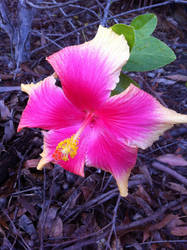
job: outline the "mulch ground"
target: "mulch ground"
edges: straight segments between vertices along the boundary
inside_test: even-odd
[[[28,100],[28,96],[19,90],[20,83],[37,82],[53,72],[51,66],[46,62],[45,57],[65,46],[81,43],[92,38],[96,31],[106,4],[106,1],[77,1],[77,3],[66,5],[63,10],[59,8],[38,10],[32,25],[31,48],[31,59],[27,62],[21,64],[19,72],[14,73],[15,66],[11,59],[10,44],[8,37],[4,31],[0,30],[0,128],[0,250],[39,249],[135,249],[139,250],[144,249],[187,249],[187,151],[187,125],[175,126],[167,132],[147,150],[139,150],[137,163],[132,172],[129,183],[129,195],[125,198],[120,197],[115,181],[110,174],[94,168],[85,168],[85,179],[65,171],[59,165],[48,164],[43,171],[37,171],[36,167],[42,151],[42,135],[40,129],[24,129],[20,133],[16,133],[21,114]],[[145,73],[128,74],[135,80],[147,91],[157,98],[163,105],[182,113],[187,113],[187,78],[185,65],[187,61],[186,56],[185,33],[187,29],[185,25],[186,14],[185,5],[177,4],[172,4],[146,10],[156,14],[158,18],[158,26],[154,34],[170,46],[176,52],[177,60],[164,68]],[[111,5],[109,15],[109,26],[115,23],[115,21],[128,24],[136,15],[147,12],[145,10],[133,13],[125,14],[115,19],[114,15],[138,8],[149,6],[152,1],[116,1]],[[11,1],[14,9],[15,1]]]

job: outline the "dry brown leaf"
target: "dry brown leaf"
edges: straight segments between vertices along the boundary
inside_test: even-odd
[[[187,189],[183,186],[179,184],[171,182],[169,182],[169,185],[172,190],[177,191],[184,195],[187,195]]]
[[[141,171],[151,186],[153,185],[152,180],[152,178],[146,165],[141,166],[139,169],[140,169],[140,173]]]
[[[153,203],[151,198],[142,185],[139,185],[138,188],[137,194],[143,199],[149,203],[149,205],[153,205],[151,204]]]
[[[5,233],[1,227],[0,225],[0,235],[1,233],[4,237],[5,235]]]
[[[60,217],[57,217],[52,224],[52,225],[49,235],[51,237],[58,237],[62,236],[63,229],[63,225],[62,221]]]
[[[6,229],[9,229],[7,222],[5,218],[0,216],[0,226],[1,226]]]
[[[173,217],[173,220],[169,221],[167,225],[167,227],[170,231],[174,228],[178,226],[181,226],[185,224],[185,222],[180,219],[176,214],[174,219]]]
[[[149,227],[145,228],[145,230],[143,232],[143,242],[145,242],[150,236],[150,234]]]
[[[152,244],[150,247],[151,250],[157,250],[158,248],[158,246],[156,244]]]
[[[187,226],[181,227],[183,226],[179,227],[176,227],[171,230],[171,234],[175,235],[176,236],[187,236]]]
[[[182,205],[182,209],[185,215],[187,215],[187,201],[185,204],[185,201]]]
[[[117,238],[112,241],[112,245],[111,249],[114,250],[123,250],[123,247],[122,246],[119,238]]]
[[[61,219],[59,220],[57,215],[58,207],[52,206],[47,213],[47,210],[43,215],[41,212],[40,219],[40,224],[44,223],[43,222],[43,220],[46,216],[46,219],[44,227],[44,231],[47,236],[50,236],[55,234],[59,236],[60,235],[62,235],[62,223]],[[56,224],[58,228],[56,230],[55,228]]]
[[[31,75],[36,77],[40,77],[40,75],[32,70],[30,66],[25,63],[24,62],[21,66],[21,69],[27,73],[31,74]]]
[[[162,155],[156,158],[158,161],[168,164],[172,166],[187,166],[187,161],[183,158],[180,156],[173,154],[164,154],[166,155]]]
[[[90,186],[90,188],[87,184],[87,186],[81,186],[80,188],[83,194],[85,201],[89,200],[92,196],[95,190],[94,188]]]
[[[31,236],[35,236],[37,235],[35,227],[31,219],[25,214],[23,214],[19,219],[18,224],[19,222],[19,227],[24,231]]]
[[[3,100],[0,100],[0,117],[3,121],[8,119],[9,117],[10,119],[10,112],[7,106],[5,105]]]
[[[165,217],[164,217],[162,221],[149,227],[149,230],[152,231],[159,230],[161,229],[170,223],[171,221],[176,219],[176,216],[178,219],[177,215],[170,214],[168,215]]]
[[[28,169],[31,168],[36,168],[40,160],[41,159],[30,159],[32,160],[27,160],[24,164],[24,168]],[[53,168],[51,164],[49,163],[45,165],[45,168],[49,170],[51,170]]]
[[[169,75],[165,77],[172,80],[173,80],[186,82],[187,80],[187,76],[186,75],[176,74],[174,75]]]
[[[72,235],[76,228],[76,224],[64,224],[63,232],[63,236],[66,237],[70,237]]]
[[[12,138],[15,134],[14,124],[12,120],[8,120],[10,121],[7,121],[4,129],[4,134],[3,138],[6,142],[12,139]]]

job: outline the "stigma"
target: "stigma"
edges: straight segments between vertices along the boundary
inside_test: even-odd
[[[67,138],[59,143],[56,148],[52,156],[54,159],[54,160],[58,161],[60,160],[67,161],[71,158],[68,157],[74,158],[75,157],[77,153],[79,140],[78,139],[77,135],[73,135],[69,138]]]

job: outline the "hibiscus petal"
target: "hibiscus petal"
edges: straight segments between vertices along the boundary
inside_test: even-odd
[[[81,45],[67,47],[52,55],[46,58],[53,67],[61,81],[64,92],[68,99],[78,107],[82,109],[90,111],[94,110],[109,97],[111,89],[114,89],[119,79],[119,75],[122,67],[127,61],[129,57],[129,48],[123,35],[118,35],[110,29],[100,26],[94,39]]]
[[[43,129],[56,129],[68,126],[79,123],[84,117],[84,113],[78,110],[65,96],[62,89],[56,86],[54,77],[51,76],[46,78],[42,81],[36,84],[30,84],[26,85],[22,84],[22,90],[29,94],[29,99],[26,107],[22,114],[22,116],[18,127],[18,131],[25,127],[39,127]]]
[[[98,112],[98,115],[103,122],[103,126],[110,131],[110,133],[118,137],[124,138],[127,145],[133,147],[139,147],[144,149],[152,145],[153,142],[157,140],[162,133],[173,126],[173,124],[182,123],[187,123],[187,115],[182,115],[172,110],[168,109],[164,107],[153,97],[151,95],[136,87],[132,83],[125,91],[118,95],[111,97]]]
[[[45,164],[49,162],[53,162],[58,164],[64,168],[64,169],[69,171],[73,173],[84,177],[84,165],[86,152],[87,144],[83,137],[81,136],[79,140],[78,148],[76,156],[73,158],[69,157],[69,161],[58,160],[60,161],[55,161],[52,156],[55,151],[58,144],[62,141],[66,139],[71,137],[72,135],[76,133],[79,127],[75,126],[71,127],[69,127],[57,130],[51,130],[48,132],[44,132],[44,149],[41,155],[43,157],[42,158],[38,165],[37,169],[41,170]]]
[[[102,131],[101,133],[97,132],[91,135],[90,143],[89,143],[87,155],[87,159],[86,163],[88,165],[100,168],[112,174],[116,180],[121,196],[128,196],[128,180],[130,173],[136,162],[137,154],[137,148],[131,148],[127,146],[123,143],[111,135],[107,134],[108,133]]]

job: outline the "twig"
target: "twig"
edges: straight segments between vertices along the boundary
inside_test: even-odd
[[[99,23],[99,21],[96,21],[92,23],[87,25],[88,26],[85,26],[78,28],[75,30],[63,35],[55,40],[55,42],[56,42],[68,37],[68,36],[72,35],[77,32],[84,30],[86,28],[88,28],[94,25]],[[40,50],[45,48],[49,46],[50,44],[51,43],[47,44],[38,48],[34,49],[31,53],[32,55],[37,52],[40,51]]]
[[[13,33],[13,29],[12,24],[8,16],[9,16],[9,13],[6,5],[4,1],[5,0],[2,0],[0,3],[0,26],[10,37]]]
[[[42,189],[39,187],[32,187],[34,188],[30,188],[16,192],[11,193],[12,196],[16,196],[21,194],[26,193],[28,192],[37,190],[38,191]]]
[[[8,214],[7,211],[3,210],[4,215],[5,215],[10,222],[12,229],[13,233],[14,233],[23,241],[21,242],[20,242],[22,246],[23,246],[25,250],[31,250],[31,249],[27,243],[24,239],[21,234],[16,227],[13,221]]]
[[[157,161],[153,162],[152,165],[153,167],[169,174],[182,183],[187,186],[187,179],[183,176],[179,174],[175,171],[170,168],[169,168],[163,164]]]
[[[14,91],[21,91],[21,87],[19,86],[10,86],[8,87],[0,87],[0,93]]]
[[[104,10],[104,14],[103,18],[101,22],[101,25],[106,26],[107,22],[108,15],[110,6],[112,4],[112,0],[107,0],[107,2],[106,6]]]
[[[183,198],[173,201],[165,205],[161,208],[158,208],[155,213],[154,213],[150,216],[140,220],[116,227],[116,232],[121,235],[123,235],[125,234],[127,230],[135,228],[135,227],[144,226],[148,223],[149,223],[156,220],[160,217],[169,209],[175,206],[180,202],[184,201],[185,200],[184,196]],[[105,237],[109,234],[109,230],[108,227],[112,224],[110,223],[100,230],[91,234],[86,235],[86,236],[61,243],[47,244],[48,248],[49,246],[62,247],[60,248],[71,245],[73,247],[75,246],[74,243],[81,242],[85,239],[85,240],[89,238],[94,237],[95,241],[96,243],[96,241]],[[102,231],[106,230],[107,229],[106,233]]]
[[[103,9],[104,10],[105,9],[103,5],[103,4],[100,3],[99,0],[96,0],[97,3],[99,7]],[[118,23],[117,19],[114,18],[114,22],[117,23]],[[108,14],[111,16],[112,16],[112,14],[109,10]],[[101,14],[101,9],[100,11],[100,16]]]
[[[150,151],[150,152],[145,153],[144,152],[144,156],[147,156],[155,152],[160,151],[160,149],[164,149],[174,145],[177,144],[178,144],[182,141],[180,140],[176,140],[175,142],[169,143],[165,145],[160,147],[161,148],[157,148],[155,149]],[[141,154],[140,154],[142,158],[143,155]]]
[[[62,49],[62,46],[61,46],[51,39],[46,36],[46,35],[41,33],[41,32],[35,30],[33,31],[32,32],[33,35],[41,37],[44,36],[46,40],[47,40],[53,44],[60,49]]]
[[[115,208],[114,209],[112,222],[112,226],[107,240],[106,245],[106,249],[109,248],[110,248],[110,242],[113,232],[114,232],[116,238],[117,238],[116,231],[115,226],[116,228],[116,221],[117,213],[119,205],[121,198],[120,194],[119,193]]]
[[[54,246],[58,248],[59,247],[64,247],[77,242],[81,241],[81,242],[85,239],[92,237],[94,237],[95,243],[96,241],[95,236],[99,235],[103,235],[103,231],[104,231],[110,227],[112,222],[108,224],[98,231],[84,236],[80,238],[71,240],[57,244],[57,243],[52,244],[54,243],[51,243],[50,245],[50,243],[45,246],[47,247]],[[54,248],[52,249],[54,250]]]
[[[146,86],[149,90],[160,102],[163,106],[167,107],[166,103],[165,103],[161,97],[160,97],[158,93],[154,91],[143,77],[139,74],[139,77],[141,77],[141,79]],[[152,84],[154,85],[155,81],[156,82],[160,75],[160,73],[158,73],[156,77],[155,76],[154,80]]]
[[[73,24],[72,20],[69,19],[66,13],[62,8],[63,7],[59,8],[60,11],[63,16],[66,17],[68,22],[74,30],[75,32],[76,28],[74,24]],[[80,33],[78,31],[77,33],[77,42],[79,45],[79,37]],[[58,3],[54,0],[52,0],[53,2],[54,3]]]
[[[40,250],[43,250],[44,248],[43,244],[44,242],[44,227],[45,223],[44,219],[44,215],[46,200],[46,172],[44,167],[44,174],[43,189],[43,201],[42,208],[41,217],[40,232]]]
[[[138,244],[143,245],[155,244],[170,243],[187,243],[187,240],[163,240],[161,241],[152,241],[140,243]],[[132,244],[125,246],[125,248],[128,248],[133,247],[133,244]]]
[[[99,19],[99,17],[97,13],[91,9],[83,6],[72,4],[71,4],[68,6],[74,7],[85,10],[86,12],[90,12],[91,13],[96,17]]]
[[[42,9],[40,10],[45,9],[45,10],[47,9],[51,9],[63,7],[70,4],[75,3],[79,0],[71,0],[67,2],[63,3],[58,3],[54,5],[47,5],[43,6],[37,5],[28,0],[26,0],[26,2],[30,7],[38,9]]]
[[[92,207],[102,204],[107,201],[116,196],[117,196],[118,192],[118,188],[114,188],[116,189],[111,190],[108,192],[96,197],[96,198],[89,201],[83,205],[78,207],[77,208],[72,210],[68,215],[66,215],[63,222],[68,221],[66,220],[70,219],[69,222],[71,221],[79,214],[83,211],[89,209],[90,207],[94,208]],[[129,181],[129,188],[136,186],[140,184],[146,183],[148,181],[144,179],[144,180]]]
[[[159,218],[169,209],[175,206],[180,202],[184,201],[185,200],[184,196],[183,198],[173,201],[172,201],[160,208],[160,207],[157,209],[155,213],[154,213],[150,216],[143,219],[141,219],[137,221],[131,222],[131,223],[119,226],[116,228],[117,232],[121,234],[119,235],[123,235],[127,232],[124,231],[131,229],[141,226],[141,227],[150,222],[155,221]]]
[[[137,9],[124,12],[122,12],[116,15],[108,17],[107,19],[109,20],[114,19],[118,17],[120,17],[131,13],[145,10],[162,6],[170,4],[176,1],[173,0],[171,0],[161,3],[155,4],[148,6],[140,8]],[[97,25],[101,22],[100,21],[96,21],[92,23],[91,23],[86,26],[85,26],[78,28],[75,30],[61,36],[56,39],[55,42],[59,41],[68,37],[69,36],[73,35],[73,34],[83,30],[92,26]],[[45,45],[35,49],[31,52],[31,56],[32,55],[37,52],[49,46],[50,46],[51,43],[49,43]],[[69,15],[66,16],[67,18],[71,16],[72,16],[76,15],[75,14]],[[178,1],[177,1],[175,2],[178,3],[182,3]]]
[[[114,18],[119,17],[132,13],[146,10],[153,8],[154,8],[170,4],[175,3],[182,3],[187,4],[187,2],[186,1],[178,0],[179,1],[175,0],[170,0],[160,3],[155,4],[143,7],[131,10],[124,12],[122,12],[113,16],[108,18],[108,20],[110,20]]]

